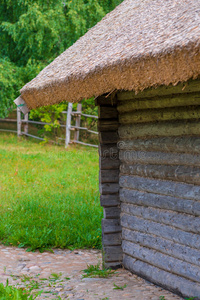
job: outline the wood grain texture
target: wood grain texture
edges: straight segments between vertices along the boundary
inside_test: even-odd
[[[179,107],[177,110],[177,107],[169,108],[158,109],[154,109],[138,110],[121,114],[119,114],[119,123],[124,124],[128,124],[145,123],[159,121],[167,121],[184,120],[188,120],[199,119],[200,117],[200,106],[196,106],[192,107],[188,106],[189,107]],[[200,100],[200,95],[199,98]]]
[[[121,163],[120,166],[120,171],[121,175],[133,175],[157,179],[173,180],[174,181],[183,182],[191,184],[200,185],[200,167],[190,166],[175,165],[177,166],[169,165],[157,165],[135,164]]]
[[[99,132],[110,131],[117,131],[119,125],[118,121],[109,120],[105,119],[107,120],[98,120],[98,126],[97,124],[98,130]]]
[[[182,296],[185,297],[196,297],[196,295],[200,295],[200,285],[195,282],[188,280],[184,278],[171,273],[160,269],[145,262],[138,260],[135,259],[128,255],[124,255],[123,263],[124,267],[130,270],[134,273],[152,282],[165,288],[169,289],[173,292],[177,293]]]
[[[101,145],[100,143],[99,148],[99,156],[103,157],[101,158],[105,158],[118,159],[119,157],[119,151],[117,146],[115,142],[114,144]]]
[[[154,193],[144,192],[136,190],[132,190],[124,188],[120,189],[120,199],[123,203],[127,203],[140,205],[143,207],[151,207],[174,211],[193,215],[194,216],[200,216],[200,203],[199,201],[191,200],[170,196],[155,194]]]
[[[125,188],[138,190],[150,193],[172,196],[172,197],[181,198],[189,200],[189,199],[194,200],[200,200],[200,186],[195,186],[191,184],[182,183],[170,181],[163,180],[159,180],[134,176],[120,176],[119,182],[120,186],[121,187]]]
[[[104,218],[109,219],[118,219],[120,218],[120,214],[121,210],[120,207],[107,207],[105,208],[104,209]]]
[[[171,226],[162,224],[152,221],[143,219],[135,216],[131,216],[123,213],[122,215],[121,213],[121,226],[130,230],[135,230],[141,232],[155,235],[180,244],[196,249],[200,250],[200,238],[199,234],[195,234],[187,232],[182,231],[184,230],[177,229]]]
[[[119,181],[119,170],[117,169],[115,170],[101,170],[99,173],[99,182],[102,183],[118,183]]]
[[[200,134],[200,129],[199,122],[195,121],[182,121],[178,122],[163,122],[151,124],[139,124],[123,125],[119,126],[119,130],[118,131],[120,140],[121,139],[135,139],[139,138],[160,137],[165,137],[191,135],[199,136]]]
[[[118,158],[116,156],[115,158],[115,154],[114,153],[112,158],[104,157],[100,157],[100,170],[119,170],[119,167],[120,163]],[[117,153],[116,155],[117,156]]]
[[[103,248],[105,260],[107,262],[113,262],[111,261],[117,262],[115,261],[121,262],[122,260],[122,247],[120,246],[104,246]]]
[[[104,246],[112,246],[121,245],[121,233],[112,233],[110,234],[104,234],[103,237]]]
[[[110,95],[104,95],[98,96],[95,100],[95,104],[96,106],[103,105],[116,106],[117,102],[117,98],[115,94],[114,93]]]
[[[121,232],[121,230],[120,219],[102,219],[102,228],[103,234],[108,233],[114,233]]]
[[[198,93],[192,93],[190,94],[186,94],[170,95],[166,97],[154,97],[146,99],[135,99],[128,101],[119,102],[117,109],[120,115],[121,114],[126,112],[130,112],[135,110],[154,109],[164,108],[175,107],[179,107],[195,105],[200,105],[200,94]]]
[[[183,153],[200,154],[200,140],[199,136],[183,136],[181,137],[158,137],[145,139],[125,140],[120,141],[118,144],[119,149],[124,150],[146,151],[159,151],[168,152]]]
[[[200,267],[178,259],[155,250],[147,248],[131,242],[123,240],[122,245],[122,249],[124,253],[129,255],[133,257],[134,258],[141,260],[159,268],[172,273],[183,277],[199,283],[200,281]]]
[[[111,194],[115,194],[119,192],[119,184],[117,183],[101,183],[103,184],[99,184],[99,188],[101,196],[102,195]]]
[[[157,88],[150,88],[136,94],[135,93],[134,91],[126,91],[118,92],[117,95],[117,99],[121,101],[122,100],[126,100],[143,98],[143,99],[147,98],[151,98],[157,96],[162,96],[176,94],[182,94],[195,92],[199,92],[200,90],[200,82],[198,78],[197,80],[193,80],[189,81],[186,83],[181,83],[176,86],[171,86],[173,85],[166,86],[164,85]]]
[[[117,121],[118,117],[118,112],[116,107],[112,106],[99,106],[98,109],[98,115],[99,119],[116,119]]]
[[[166,254],[171,255],[171,256],[190,263],[195,265],[200,266],[200,251],[196,249],[191,248],[187,246],[179,244],[161,237],[158,237],[154,235],[131,230],[124,228],[122,228],[122,239],[128,241],[144,246],[150,249],[154,249]]]
[[[100,200],[101,206],[106,207],[114,207],[120,205],[119,195],[117,194],[115,195],[100,195]]]
[[[196,166],[200,167],[200,155],[195,154],[181,153],[158,152],[145,151],[125,150],[120,150],[119,157],[121,161],[130,164],[136,163],[145,164],[167,165],[175,165]]]
[[[196,217],[191,215],[178,212],[165,210],[156,208],[140,206],[132,204],[126,203],[122,203],[121,206],[121,210],[125,213],[130,215],[139,217],[144,219],[153,221],[161,224],[165,224],[182,230],[186,232],[190,232],[199,234],[200,232],[200,217]]]
[[[118,134],[115,130],[114,132],[110,131],[106,132],[108,131],[104,132],[100,132],[99,135],[99,142],[102,144],[110,144],[117,143],[118,141]]]

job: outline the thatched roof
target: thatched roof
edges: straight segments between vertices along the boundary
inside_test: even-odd
[[[22,88],[21,94],[29,108],[35,108],[39,106],[57,103],[63,100],[74,102],[93,96],[97,96],[115,90],[132,90],[139,91],[152,86],[176,84],[180,81],[186,81],[191,78],[197,78],[200,73],[200,0],[126,0],[102,19],[96,26],[91,29],[73,45],[58,57],[49,65],[34,79]]]

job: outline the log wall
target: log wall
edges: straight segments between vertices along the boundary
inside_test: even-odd
[[[99,139],[100,143],[99,148],[99,163],[100,167],[99,176],[100,200],[104,210],[104,218],[102,221],[102,233],[103,255],[104,266],[115,268],[121,266],[122,262],[121,232],[120,219],[120,211],[121,213],[119,195],[119,168],[120,164],[119,159],[119,150],[117,146],[118,140],[118,116],[117,105],[115,96],[101,96],[96,99],[96,105],[98,105],[98,123]]]
[[[119,150],[120,168],[119,178],[121,211],[123,265],[133,272],[184,297],[196,297],[200,300],[200,113],[200,85],[198,79],[185,85],[181,84],[176,87],[152,89],[143,92],[136,95],[132,92],[117,92],[117,102],[118,116],[120,125],[118,130],[119,138],[118,146]]]

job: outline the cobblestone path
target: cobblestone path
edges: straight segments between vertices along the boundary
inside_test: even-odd
[[[42,253],[36,252],[27,252],[23,249],[12,247],[6,247],[0,244],[0,282],[6,284],[6,280],[9,279],[9,284],[18,287],[23,287],[32,286],[35,292],[41,291],[41,295],[37,297],[38,300],[47,299],[65,299],[88,300],[123,300],[135,299],[140,300],[157,300],[161,299],[170,300],[180,300],[181,298],[134,275],[128,271],[123,269],[118,269],[115,274],[108,278],[83,278],[83,274],[82,270],[87,268],[87,265],[95,265],[102,260],[100,251],[94,250],[80,250],[72,251],[55,249],[54,253],[46,252]],[[124,289],[113,289],[117,286]]]

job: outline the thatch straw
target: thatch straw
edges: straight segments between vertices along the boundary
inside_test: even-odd
[[[186,81],[191,78],[197,78],[200,73],[200,0],[126,0],[107,16],[48,66],[34,79],[22,88],[21,94],[29,108],[56,103],[65,100],[74,102],[82,99],[100,95],[115,90],[132,90],[139,91],[152,86],[176,84],[180,81]]]

